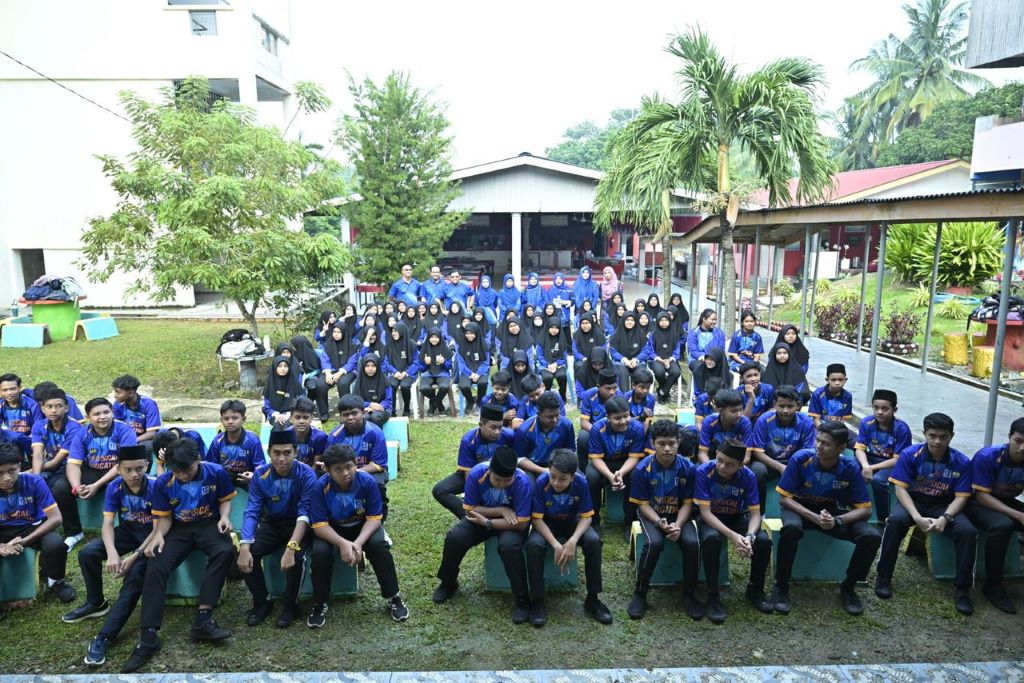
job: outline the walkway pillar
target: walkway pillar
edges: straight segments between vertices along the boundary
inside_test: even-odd
[[[755,244],[753,273],[754,275],[754,281],[752,293],[752,308],[757,316],[759,284],[761,261],[761,225],[755,226]]]
[[[862,261],[862,280],[861,284],[857,334],[856,343],[856,350],[858,354],[862,352],[863,328],[863,320],[865,308],[866,290],[866,285],[871,242],[871,232],[872,226],[868,225],[866,228],[866,236],[864,248],[864,255]]]
[[[933,255],[933,259],[928,307],[927,311],[925,332],[923,344],[921,366],[921,373],[926,374],[927,370],[931,331],[933,322],[934,300],[936,295],[937,281],[937,277],[940,255],[943,225],[943,222],[937,222],[936,241]]]
[[[698,262],[698,246],[695,241],[691,246],[690,281],[691,285],[690,290],[689,305],[688,312],[692,319],[696,319],[697,314],[696,309],[696,292],[699,285],[698,273],[700,266]]]
[[[874,390],[875,373],[879,338],[879,325],[882,302],[884,279],[886,242],[888,227],[888,223],[882,223],[880,232],[879,253],[879,259],[877,271],[875,305],[872,320],[872,328],[866,400],[870,403]]]
[[[816,292],[819,270],[821,247],[821,234],[819,230],[814,237],[814,262],[813,277],[809,309],[808,314],[808,333],[811,333],[814,327]]]
[[[770,328],[773,318],[774,300],[774,282],[776,278],[776,273],[779,255],[780,247],[772,247],[771,254],[771,260],[769,268],[768,287],[769,304],[768,307],[768,327]]]
[[[810,226],[806,226],[804,240],[804,256],[802,269],[801,288],[800,334],[806,334],[807,312],[808,279],[809,271],[810,247],[811,235]]]
[[[984,446],[991,446],[993,441],[995,415],[998,401],[1003,353],[1006,334],[1009,300],[1013,273],[1016,239],[1020,220],[1012,220],[1007,222],[1006,235],[1005,258],[1000,295],[997,330],[995,340],[994,356],[986,416]]]
[[[723,281],[724,261],[724,250],[719,246],[717,250],[718,256],[715,273],[717,283],[716,298],[716,313],[719,319],[720,326],[722,322],[724,279]]]
[[[522,254],[523,246],[522,217],[522,213],[512,213],[511,218],[511,235],[512,273],[517,287],[521,285],[522,269]]]
[[[749,245],[744,244],[740,247],[742,248],[740,275],[738,279],[739,283],[739,300],[736,307],[737,313],[741,312],[741,307],[743,296],[744,284],[746,280],[747,264]]]

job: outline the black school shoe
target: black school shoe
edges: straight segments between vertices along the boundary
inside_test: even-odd
[[[973,614],[974,608],[969,593],[968,589],[957,588],[954,592],[954,604],[957,611],[964,616],[969,616]]]
[[[840,601],[845,611],[849,614],[855,616],[860,616],[863,612],[863,606],[854,588],[850,587],[840,586]]]
[[[515,595],[512,613],[512,620],[514,624],[522,624],[527,622],[529,618],[531,610],[530,598],[526,595]]]
[[[788,587],[783,587],[776,585],[772,594],[771,601],[774,611],[779,614],[788,615],[791,610],[789,591]]]
[[[436,604],[442,604],[451,598],[456,592],[458,585],[457,583],[450,585],[441,582],[432,594],[432,601]]]
[[[77,596],[77,591],[65,578],[58,581],[51,586],[49,590],[54,593],[59,601],[66,604],[74,601]]]
[[[76,623],[89,618],[98,618],[108,613],[110,609],[109,602],[105,600],[99,605],[93,605],[87,602],[77,608],[66,613],[62,617],[63,623]]]
[[[198,624],[194,622],[190,630],[190,637],[195,640],[210,642],[218,642],[229,638],[233,635],[230,630],[220,627],[211,617]]]
[[[874,590],[875,593],[878,598],[885,600],[891,599],[893,596],[892,583],[892,579],[879,576],[876,579]]]
[[[692,591],[684,591],[683,596],[683,607],[689,617],[695,621],[699,620],[705,615],[706,609],[705,605],[698,600]]]
[[[128,659],[124,663],[121,669],[121,673],[131,673],[137,671],[147,664],[152,657],[162,649],[162,643],[158,637],[153,644],[148,644],[140,643],[136,645]]]
[[[748,585],[745,591],[745,596],[750,603],[759,611],[765,614],[771,614],[774,610],[771,602],[762,590],[755,586]]]
[[[608,625],[613,623],[613,617],[608,607],[596,597],[588,597],[584,603],[584,611],[600,623]]]
[[[543,627],[546,623],[546,614],[545,603],[543,599],[538,600],[533,600],[529,610],[529,621],[531,625],[538,628]]]
[[[299,609],[299,605],[292,605],[288,606],[284,606],[277,619],[274,625],[278,628],[288,628],[297,618],[297,614]]]
[[[637,620],[641,619],[645,616],[648,606],[645,593],[635,591],[627,609],[627,613],[631,619]]]
[[[268,599],[252,607],[247,613],[247,617],[246,622],[248,626],[253,627],[262,624],[268,617],[273,607],[273,601]]]
[[[706,615],[711,622],[715,624],[722,624],[726,619],[726,610],[720,599],[720,595],[716,593],[712,593],[709,597],[706,608]]]
[[[1009,596],[1002,585],[984,585],[982,591],[986,598],[990,601],[993,606],[1002,611],[1011,614],[1016,614],[1017,610],[1013,600]]]

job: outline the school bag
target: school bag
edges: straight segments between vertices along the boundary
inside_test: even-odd
[[[241,328],[235,328],[224,333],[217,348],[216,354],[223,358],[236,359],[252,356],[259,356],[265,354],[265,348],[260,340],[255,337],[249,330]]]

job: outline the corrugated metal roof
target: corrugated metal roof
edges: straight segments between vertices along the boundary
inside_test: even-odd
[[[987,188],[962,192],[945,193],[921,195],[877,198],[868,198],[844,202],[840,201],[834,201],[803,205],[748,210],[747,213],[770,213],[780,211],[789,211],[803,209],[819,208],[827,206],[847,206],[873,204],[880,204],[911,201],[917,200],[977,196],[989,194],[1024,194],[1024,186],[1015,188]]]

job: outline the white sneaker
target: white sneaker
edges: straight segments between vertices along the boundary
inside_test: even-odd
[[[70,553],[75,546],[84,539],[84,534],[80,533],[75,535],[67,537],[64,542],[67,547],[67,551]]]

